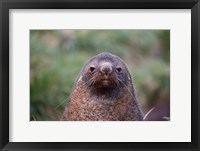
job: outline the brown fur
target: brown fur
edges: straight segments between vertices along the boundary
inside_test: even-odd
[[[69,103],[64,112],[61,120],[76,121],[128,121],[143,120],[143,114],[137,102],[130,74],[126,66],[120,58],[114,55],[107,53],[102,53],[90,59],[83,68],[74,86],[71,94]],[[94,66],[95,70],[91,72],[89,68]],[[104,72],[105,68],[108,68],[109,73]],[[117,67],[120,67],[122,71],[117,71]],[[107,78],[108,82],[104,80]]]

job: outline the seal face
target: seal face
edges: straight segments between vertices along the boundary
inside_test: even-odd
[[[130,75],[126,66],[119,57],[112,55],[108,53],[101,53],[93,58],[87,63],[83,69],[82,74],[83,79],[89,90],[92,96],[94,94],[98,96],[105,95],[108,97],[117,97],[120,93],[119,89],[126,86],[129,79],[130,79]]]
[[[78,77],[71,94],[69,103],[63,115],[62,120],[142,120],[143,115],[140,109],[136,99],[134,89],[132,83],[131,76],[124,62],[118,57],[112,54],[105,52],[97,55],[90,59],[84,66],[81,72]]]

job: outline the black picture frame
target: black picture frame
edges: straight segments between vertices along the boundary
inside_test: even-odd
[[[200,105],[198,92],[199,88],[199,78],[200,72],[199,65],[200,61],[198,61],[200,48],[200,29],[200,4],[199,0],[98,0],[94,1],[90,0],[31,0],[0,0],[0,34],[1,38],[0,43],[0,61],[1,59],[0,68],[0,76],[1,74],[0,83],[0,139],[0,148],[5,151],[10,150],[14,151],[18,150],[111,150],[109,149],[118,150],[163,150],[190,151],[188,150],[196,151],[200,150]],[[56,142],[51,143],[45,142],[40,143],[38,142],[31,143],[29,142],[9,142],[9,81],[9,9],[191,9],[191,50],[192,58],[191,67],[192,71],[191,75],[192,91],[192,107],[191,120],[192,118],[191,127],[192,128],[191,135],[192,137],[191,142],[167,142],[163,143],[157,142],[146,142],[134,143],[122,142],[124,143],[110,142],[106,143],[106,142],[85,143],[81,142],[66,143]]]

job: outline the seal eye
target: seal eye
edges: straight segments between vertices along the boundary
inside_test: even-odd
[[[119,73],[123,72],[122,71],[122,68],[120,67],[118,67],[116,68]]]
[[[92,65],[89,69],[90,73],[93,73],[95,69],[94,65],[93,67]]]

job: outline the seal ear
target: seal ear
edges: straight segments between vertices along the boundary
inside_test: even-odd
[[[82,80],[82,76],[83,78],[81,71],[76,78],[75,81],[78,82]]]
[[[82,80],[82,76],[81,74],[77,81],[78,82]]]

